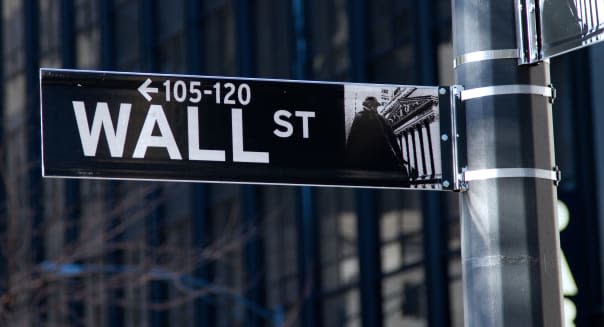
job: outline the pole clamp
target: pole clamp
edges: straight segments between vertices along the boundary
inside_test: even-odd
[[[490,96],[501,95],[522,94],[540,95],[549,98],[552,104],[556,96],[556,92],[554,87],[551,84],[547,86],[520,84],[513,84],[511,85],[503,85],[491,86],[468,89],[461,91],[461,101],[466,101],[472,99]]]
[[[477,51],[464,54],[459,56],[454,59],[453,63],[454,69],[464,64],[488,60],[509,59],[516,59],[520,58],[518,49],[499,49],[497,50],[489,50]]]
[[[532,178],[549,180],[553,181],[554,185],[558,186],[561,180],[561,171],[557,165],[550,170],[534,168],[500,168],[492,169],[470,170],[463,168],[460,177],[460,185],[462,186],[462,190],[466,190],[469,188],[468,181],[504,178]]]

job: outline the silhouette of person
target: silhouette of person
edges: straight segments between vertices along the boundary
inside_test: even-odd
[[[377,110],[379,103],[375,97],[367,97],[363,103],[363,110],[356,114],[352,124],[346,147],[346,155],[348,166],[357,169],[384,171],[398,171],[408,178],[408,173],[401,149],[391,126],[386,119],[379,114]]]

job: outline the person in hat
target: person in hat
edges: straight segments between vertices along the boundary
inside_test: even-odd
[[[366,170],[389,171],[394,171],[399,172],[405,176],[409,176],[401,149],[391,126],[387,120],[378,113],[379,102],[375,97],[369,96],[362,102],[363,109],[355,115],[347,141],[346,154],[347,163],[350,168]]]

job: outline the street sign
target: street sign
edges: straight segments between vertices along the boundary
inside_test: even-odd
[[[543,0],[539,1],[529,0],[516,0],[518,5],[517,25],[519,45],[522,63],[533,63],[600,42],[604,39],[604,0]]]
[[[439,99],[450,100],[449,88],[414,86],[334,83],[259,79],[41,69],[41,103],[43,158],[43,177],[108,178],[119,179],[228,182],[247,183],[443,189],[442,157],[451,157],[440,147],[446,138],[441,136]]]
[[[585,46],[604,40],[604,0],[546,0],[541,3],[542,39],[542,50],[544,58],[549,58]]]

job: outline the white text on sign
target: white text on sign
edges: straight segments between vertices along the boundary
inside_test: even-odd
[[[132,103],[120,103],[116,126],[114,126],[108,103],[97,101],[91,125],[87,116],[85,103],[81,101],[72,101],[73,108],[84,156],[96,157],[101,131],[103,129],[111,157],[116,158],[123,158],[132,107]],[[132,158],[139,159],[144,159],[148,148],[152,147],[166,149],[170,160],[179,160],[183,159],[162,105],[152,104],[148,109],[142,128],[139,132]],[[187,106],[187,114],[188,160],[226,162],[226,154],[225,150],[211,149],[201,149],[200,144],[199,121],[199,106]],[[231,108],[231,129],[232,161],[250,163],[270,163],[270,153],[261,151],[248,151],[244,150],[243,123],[243,110],[239,108]],[[278,127],[273,130],[273,134],[281,138],[292,137],[294,126],[288,118],[292,118],[292,112],[285,110],[277,110],[273,116],[274,122]],[[294,111],[293,116],[298,117],[302,124],[302,138],[310,138],[310,119],[317,115],[312,111]],[[156,127],[160,135],[152,134]]]
[[[116,127],[113,126],[107,102],[97,102],[91,127],[89,126],[84,101],[72,101],[73,107],[83,151],[86,157],[95,157],[97,152],[101,129],[104,130],[111,157],[122,158],[127,135],[130,115],[132,104],[128,103],[121,103]],[[162,105],[151,105],[148,111],[136,143],[132,158],[144,158],[149,147],[165,148],[171,160],[183,160],[163,109]],[[232,107],[231,112],[232,132],[233,162],[269,163],[269,152],[244,151],[242,109]],[[189,160],[212,161],[226,161],[224,150],[199,149],[199,134],[198,107],[190,106],[187,108],[188,124],[188,144]],[[152,135],[156,125],[161,135]]]
[[[134,159],[145,159],[149,148],[160,148],[166,151],[170,160],[184,160],[180,150],[187,148],[188,152],[187,160],[227,162],[227,152],[223,149],[203,149],[200,137],[207,134],[200,133],[200,119],[203,119],[203,111],[198,110],[203,106],[202,101],[211,106],[224,105],[230,110],[231,128],[232,162],[259,163],[269,164],[270,160],[270,152],[245,150],[244,139],[243,108],[252,102],[252,91],[248,83],[228,82],[221,81],[208,83],[196,80],[168,79],[157,81],[146,78],[137,90],[147,102],[163,101],[166,106],[170,103],[186,103],[187,137],[187,147],[178,146],[164,108],[161,104],[149,104],[141,130],[132,131],[130,121],[133,103],[120,103],[117,117],[110,117],[117,107],[110,110],[108,102],[99,102],[86,104],[82,101],[71,101],[84,156],[96,158],[98,145],[101,140],[101,129],[104,133],[111,158],[123,158],[127,138],[137,137],[132,157]],[[316,117],[316,111],[277,109],[273,115],[274,128],[271,133],[280,139],[293,137],[295,129],[305,139],[310,139],[312,119]],[[92,120],[88,119],[86,105],[95,107]]]

